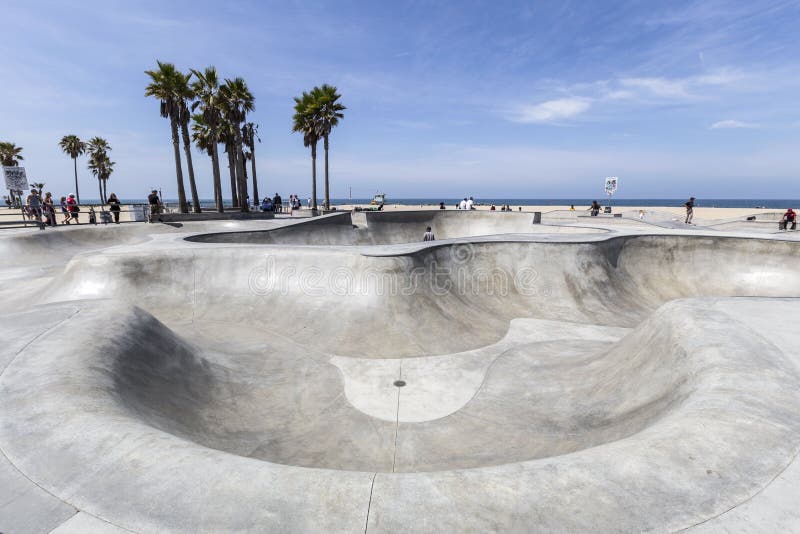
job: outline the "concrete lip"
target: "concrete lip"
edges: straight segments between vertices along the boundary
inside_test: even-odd
[[[28,286],[0,289],[0,297],[15,295],[20,310],[0,318],[0,334],[9,341],[0,352],[0,460],[0,476],[11,498],[0,506],[0,531],[48,531],[57,527],[162,531],[443,531],[529,530],[578,531],[753,527],[752,517],[770,517],[769,530],[796,529],[796,515],[770,496],[770,487],[795,474],[794,459],[800,447],[800,362],[793,349],[800,341],[792,326],[800,317],[800,274],[796,270],[800,244],[782,239],[759,239],[731,232],[596,228],[593,233],[567,225],[549,232],[520,225],[499,227],[476,216],[460,236],[456,223],[418,215],[369,220],[366,232],[338,214],[300,223],[282,221],[236,222],[245,235],[214,231],[217,221],[179,228],[143,225],[96,240],[91,228],[48,239],[68,239],[75,256],[56,265],[32,256],[0,269],[0,274],[16,280],[28,265]],[[442,224],[444,240],[428,244],[397,242],[391,235],[413,236],[420,222]],[[0,238],[3,251],[42,250],[30,233]],[[38,523],[25,523],[32,506],[40,514]]]

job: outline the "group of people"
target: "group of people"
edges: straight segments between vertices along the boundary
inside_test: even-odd
[[[464,198],[456,205],[456,209],[461,210],[475,210],[474,203],[474,199],[471,195],[469,198]]]
[[[503,212],[510,212],[514,210],[507,204],[501,206],[500,211]],[[496,206],[491,204],[490,211],[496,211]],[[522,207],[520,205],[517,210],[522,211]]]
[[[27,196],[23,208],[24,217],[41,223],[41,228],[48,226],[54,227],[58,225],[55,202],[51,192],[45,192],[43,197],[41,191],[33,188]],[[75,194],[60,197],[59,205],[63,218],[59,224],[80,224],[80,214],[81,208],[78,203]],[[121,209],[121,203],[115,194],[111,193],[108,199],[110,214],[101,207],[101,218],[104,223],[111,222],[111,216],[118,225]],[[89,208],[89,223],[97,224],[97,217],[94,207]]]
[[[259,208],[261,212],[269,212],[282,213],[284,210],[282,198],[280,194],[276,193],[273,198],[265,197],[262,201]],[[291,194],[288,203],[288,209],[290,214],[302,208],[302,202],[297,194]],[[307,201],[307,205],[310,210],[312,203],[310,198]]]

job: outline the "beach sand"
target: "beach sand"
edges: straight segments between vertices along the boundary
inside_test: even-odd
[[[752,215],[763,215],[767,213],[782,213],[786,210],[772,209],[742,208],[726,208],[694,207],[694,217],[700,219],[721,220],[744,217]],[[648,213],[669,213],[678,218],[685,217],[685,208],[681,207],[651,206],[638,207],[634,206],[614,206],[611,213],[637,213],[641,209]],[[561,206],[545,205],[543,206],[521,206],[523,212],[540,212],[544,214],[557,211],[568,212],[570,205]],[[384,211],[405,211],[425,209],[439,209],[439,205],[410,205],[388,204],[384,206]],[[375,208],[367,204],[358,205],[343,204],[335,206],[337,210],[351,210],[357,207],[362,208]],[[575,213],[579,215],[585,215],[589,213],[588,206],[579,206],[575,205]],[[490,206],[486,205],[475,206],[475,210],[490,211]],[[511,204],[512,211],[519,211],[519,206]],[[446,210],[456,210],[455,205],[446,206]],[[500,205],[495,208],[500,214]]]

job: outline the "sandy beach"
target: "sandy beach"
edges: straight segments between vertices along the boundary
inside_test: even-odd
[[[745,217],[753,215],[763,215],[767,213],[783,213],[784,210],[772,209],[742,208],[728,208],[694,207],[694,216],[699,219],[707,219],[718,220]],[[669,213],[679,218],[686,216],[684,207],[650,206],[639,207],[633,206],[616,206],[612,208],[612,213],[637,213],[641,209],[648,213]],[[518,206],[511,204],[512,210],[526,212],[540,212],[544,214],[558,211],[567,212],[571,209],[569,205],[559,206],[550,205],[530,206]],[[439,205],[416,205],[388,204],[384,206],[384,211],[408,211],[424,209],[439,209]],[[337,210],[352,210],[356,208],[369,209],[374,207],[367,204],[341,204],[335,206]],[[579,206],[575,205],[575,213],[580,215],[589,213],[588,206]],[[475,206],[475,210],[489,211],[491,206],[487,205]],[[456,210],[455,206],[449,205],[446,210]],[[496,211],[500,212],[500,206],[496,206]]]

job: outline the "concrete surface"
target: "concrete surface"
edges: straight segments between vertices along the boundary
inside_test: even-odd
[[[630,531],[799,532],[800,370],[800,304],[800,246],[793,235],[742,230],[731,221],[694,226],[630,220],[561,220],[533,226],[530,214],[432,211],[330,215],[309,220],[209,221],[170,226],[146,224],[0,233],[0,298],[5,303],[0,321],[0,532],[341,532]],[[420,226],[433,226],[438,241],[422,244]]]

